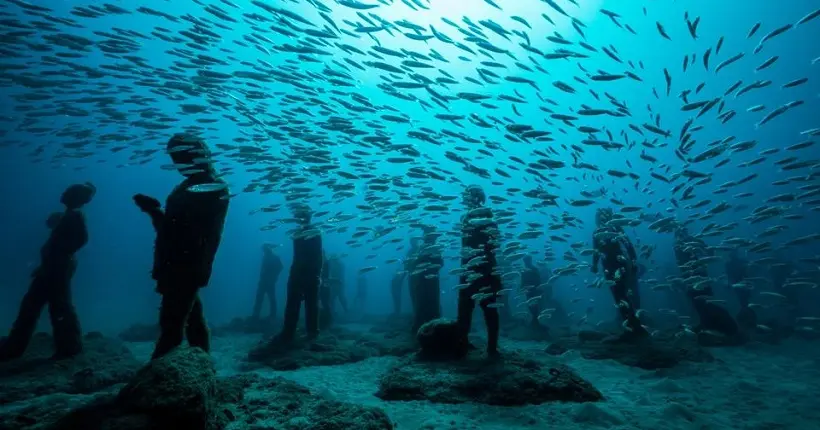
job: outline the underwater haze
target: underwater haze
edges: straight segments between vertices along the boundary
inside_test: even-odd
[[[716,258],[704,262],[716,287],[713,301],[735,315],[740,304],[724,272],[724,257],[736,250],[750,263],[748,287],[759,317],[752,329],[760,336],[779,331],[763,315],[790,327],[790,349],[816,348],[820,326],[820,52],[820,0],[222,0],[6,1],[0,4],[0,199],[3,221],[0,225],[0,331],[10,330],[49,233],[45,219],[63,209],[59,198],[68,185],[90,181],[98,191],[84,210],[90,240],[80,252],[70,291],[84,332],[97,331],[112,337],[136,324],[156,324],[160,299],[151,276],[155,231],[131,198],[139,192],[163,200],[182,179],[165,146],[176,132],[199,136],[209,145],[220,177],[228,183],[230,206],[210,282],[200,293],[209,324],[219,327],[252,315],[264,244],[273,244],[286,270],[293,261],[291,240],[297,226],[289,204],[300,201],[312,208],[326,254],[342,261],[346,269],[342,284],[351,302],[363,277],[368,287],[364,307],[338,313],[342,324],[368,323],[393,312],[390,280],[405,268],[410,241],[434,227],[445,260],[440,272],[442,315],[455,318],[461,280],[463,195],[468,185],[482,186],[499,226],[499,272],[508,295],[502,315],[526,323],[531,317],[520,287],[524,256],[529,255],[548,273],[542,280],[566,310],[568,332],[608,328],[619,311],[602,273],[591,273],[597,210],[612,209],[639,254],[642,323],[651,332],[691,333],[698,321],[683,294],[674,232],[681,227],[707,244]],[[807,429],[813,417],[807,408],[737,424],[721,418],[685,420],[672,411],[657,419],[669,428],[782,428]],[[605,378],[640,378],[609,363],[598,375],[596,364],[579,364],[607,398],[627,388]],[[800,289],[797,307],[769,283],[769,266],[789,262],[791,285]],[[611,407],[619,417],[579,425],[640,428],[626,400]],[[483,425],[478,414],[470,425],[426,428],[533,428],[512,418]],[[408,410],[387,411],[392,420],[421,429]],[[278,315],[283,315],[287,269],[277,281]],[[771,361],[785,367],[793,359],[785,349]],[[704,389],[679,383],[682,391]],[[39,329],[51,330],[44,317]]]
[[[802,132],[818,127],[817,51],[810,42],[820,35],[818,19],[799,25],[765,42],[759,54],[752,51],[766,34],[817,9],[814,1],[626,2],[582,1],[561,3],[567,17],[543,1],[471,2],[372,2],[373,8],[357,8],[331,2],[142,2],[138,4],[57,2],[36,4],[51,11],[45,21],[13,1],[3,7],[9,32],[4,49],[3,87],[4,265],[2,325],[9,325],[46,232],[43,221],[68,183],[90,181],[98,186],[97,198],[87,209],[90,236],[74,281],[75,302],[87,328],[115,328],[154,314],[156,299],[149,274],[153,236],[150,225],[129,199],[135,192],[163,196],[174,186],[178,173],[161,168],[171,162],[161,149],[171,134],[185,130],[200,133],[211,145],[234,194],[211,285],[203,292],[211,320],[225,321],[250,309],[263,242],[282,244],[286,267],[289,254],[286,196],[290,192],[327,214],[321,217],[328,252],[349,254],[344,263],[351,269],[371,266],[372,312],[387,296],[384,286],[399,266],[384,261],[404,257],[406,241],[391,241],[421,234],[412,225],[424,221],[452,234],[463,211],[458,196],[467,184],[484,185],[495,208],[515,213],[514,222],[502,226],[509,241],[530,228],[542,234],[522,241],[526,251],[541,257],[551,247],[559,265],[573,243],[590,241],[595,206],[639,206],[640,213],[693,221],[693,231],[711,222],[738,225],[725,235],[753,240],[771,225],[788,227],[770,239],[773,249],[805,233],[817,233],[817,199],[771,202],[785,213],[754,224],[744,219],[774,196],[802,194],[801,187],[817,183],[818,145],[790,152],[784,148],[815,138]],[[655,248],[650,261],[657,268],[672,264],[670,235],[647,231],[647,221],[633,229],[641,244]],[[681,111],[683,104],[719,99],[721,104],[695,120],[688,144],[681,144],[680,131],[700,110]],[[690,179],[679,174],[687,168],[711,177],[685,202],[672,188]],[[805,103],[758,127],[767,114],[793,100]],[[596,192],[606,190],[590,207],[573,206],[583,191]],[[686,162],[711,147],[722,148],[718,156],[698,163]],[[777,161],[792,157],[807,165],[787,171]],[[785,253],[816,255],[816,242]],[[702,214],[724,202],[731,208],[699,221]],[[694,38],[688,30],[685,15],[701,21]],[[716,73],[716,66],[737,53],[745,56]],[[446,257],[457,258],[457,243],[450,234]],[[738,90],[758,81],[771,82],[737,97]],[[617,113],[590,116],[577,113],[585,107]],[[534,139],[510,130],[513,125],[532,128]],[[752,148],[739,152],[730,145],[754,140]],[[781,86],[802,77],[809,81],[792,89]],[[775,55],[778,61],[762,71],[754,69]],[[590,278],[585,273],[566,283],[581,285]],[[260,5],[290,11],[311,24]],[[780,149],[754,165],[762,150]],[[373,46],[398,51],[399,56],[375,52]],[[755,174],[744,185],[720,186]],[[643,124],[657,125],[668,137],[646,129]],[[594,80],[595,75],[618,75],[616,80]],[[571,226],[560,226],[565,215],[577,220]],[[709,48],[712,52],[708,70],[702,60]],[[336,223],[338,213],[357,217]],[[337,24],[338,30],[320,17],[320,11]],[[400,68],[393,74],[374,63]],[[455,285],[455,279],[443,276],[443,285]],[[601,8],[619,14],[614,22]],[[659,34],[657,24],[663,25],[669,40]],[[760,29],[749,38],[750,29],[759,21]],[[668,91],[663,69],[672,77]],[[349,129],[332,121],[351,121]],[[612,147],[583,141],[613,142]],[[454,267],[449,259],[442,274]]]

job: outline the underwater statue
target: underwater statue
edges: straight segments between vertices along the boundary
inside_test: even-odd
[[[421,238],[417,237],[412,237],[410,240],[410,246],[403,262],[404,271],[408,276],[408,286],[409,296],[411,300],[411,307],[415,313],[416,308],[415,297],[416,297],[415,290],[415,286],[414,282],[418,279],[410,276],[415,270],[416,260],[418,256],[419,249],[421,242]]]
[[[737,322],[742,328],[747,330],[755,328],[757,324],[757,317],[754,310],[749,307],[752,290],[752,285],[744,285],[743,281],[748,277],[748,261],[741,257],[738,249],[732,249],[729,254],[725,264],[725,268],[727,279],[729,289],[734,292],[738,300],[740,308],[736,318]]]
[[[694,330],[698,332],[704,331],[714,332],[733,337],[739,334],[739,328],[736,322],[725,308],[711,301],[713,297],[713,290],[706,265],[698,263],[698,260],[711,255],[704,241],[691,235],[685,227],[680,226],[675,229],[675,254],[682,278],[694,280],[692,284],[687,286],[687,294],[699,318],[699,324]]]
[[[71,185],[63,193],[60,201],[65,207],[64,212],[52,214],[47,221],[47,225],[51,232],[47,241],[41,249],[41,263],[31,274],[31,283],[21,303],[18,315],[7,338],[0,345],[0,362],[17,358],[24,354],[33,335],[43,307],[48,305],[53,334],[55,352],[52,358],[57,359],[71,358],[81,353],[83,349],[80,324],[71,297],[71,281],[78,265],[74,255],[88,242],[88,233],[85,218],[81,209],[92,200],[97,189],[90,183]]]
[[[643,337],[648,336],[648,332],[643,326],[637,316],[637,308],[635,304],[638,276],[637,255],[633,245],[621,227],[614,223],[615,218],[612,209],[598,209],[596,213],[596,228],[593,234],[593,244],[594,252],[591,270],[594,274],[598,272],[599,262],[603,266],[605,278],[610,285],[610,289],[614,302],[620,313],[623,327],[628,331],[624,333],[624,337]]]
[[[541,310],[541,304],[544,302],[540,285],[542,282],[540,272],[534,265],[532,257],[528,255],[523,257],[524,269],[521,273],[521,284],[520,288],[526,297],[531,318],[532,325],[536,326],[540,326],[539,318]]]
[[[218,177],[213,165],[208,147],[204,141],[197,137],[184,134],[176,134],[167,142],[167,150],[173,163],[185,179],[172,190],[167,199],[163,210],[158,199],[137,193],[133,198],[140,210],[149,215],[156,232],[152,277],[156,282],[156,291],[162,296],[159,319],[160,333],[151,359],[156,359],[163,356],[181,344],[185,337],[192,347],[198,347],[208,352],[210,348],[210,336],[198,291],[209,284],[215,256],[220,244],[229,204],[229,191],[226,183]]]
[[[356,292],[354,296],[352,306],[358,309],[359,312],[364,313],[366,308],[366,301],[368,293],[368,282],[366,277],[364,274],[360,274],[357,276],[356,287]]]
[[[571,322],[566,310],[561,302],[554,297],[554,287],[550,281],[552,272],[545,262],[541,262],[536,265],[539,272],[539,278],[543,281],[537,293],[541,296],[541,301],[542,314],[547,309],[551,309],[546,316],[550,321],[549,325],[565,325]]]
[[[461,221],[462,237],[462,267],[466,270],[460,277],[460,284],[465,286],[458,291],[458,307],[457,320],[460,330],[465,354],[469,345],[467,338],[470,331],[475,304],[478,303],[483,312],[488,337],[487,352],[490,357],[498,354],[498,344],[500,328],[500,318],[497,301],[498,292],[502,290],[501,277],[496,273],[497,265],[496,252],[498,248],[498,226],[494,219],[492,210],[485,206],[486,195],[480,186],[470,185],[464,192],[463,201],[468,211]]]
[[[259,321],[262,307],[265,297],[267,297],[269,306],[269,313],[268,320],[271,322],[275,321],[277,312],[276,291],[276,283],[283,269],[283,265],[280,257],[274,253],[272,244],[264,244],[262,247],[263,254],[260,275],[255,298],[252,316],[252,320]]]
[[[415,260],[414,266],[415,270],[410,276],[414,285],[414,320],[412,332],[416,333],[423,324],[441,317],[441,308],[440,299],[441,295],[439,274],[443,264],[442,252],[436,241],[438,235],[432,227],[425,227],[423,240]]]
[[[348,312],[348,304],[344,289],[344,284],[345,270],[340,256],[333,254],[328,257],[324,255],[324,250],[323,255],[322,281],[320,289],[320,303],[321,307],[320,316],[320,327],[323,328],[329,327],[332,323],[335,305],[337,301],[340,303],[344,312]]]
[[[312,211],[306,204],[292,204],[293,217],[298,220],[299,226],[293,236],[293,261],[290,268],[287,284],[287,294],[284,321],[282,330],[275,339],[282,342],[291,342],[295,337],[301,308],[303,301],[305,309],[305,327],[309,338],[315,338],[319,332],[319,299],[324,261],[324,257],[321,233],[312,222]]]
[[[769,275],[773,291],[778,292],[787,297],[787,302],[794,307],[798,307],[800,300],[799,289],[789,285],[789,277],[793,274],[795,267],[791,262],[782,258],[778,255],[775,255],[775,261],[770,266]]]
[[[402,294],[403,286],[407,277],[407,272],[403,270],[398,270],[391,279],[391,296],[393,304],[393,314],[398,316],[401,312],[402,298]]]

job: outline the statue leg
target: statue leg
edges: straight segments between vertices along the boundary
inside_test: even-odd
[[[48,304],[50,317],[55,345],[55,358],[65,358],[72,357],[82,352],[82,334],[79,319],[72,301],[69,279],[58,279],[50,285],[49,298]]]
[[[254,320],[258,320],[261,315],[261,310],[264,299],[265,293],[265,289],[260,284],[257,289],[253,307],[252,318]]]
[[[159,324],[160,322],[160,335],[153,352],[152,359],[160,358],[175,348],[181,345],[184,338],[186,323],[194,303],[198,297],[197,290],[193,288],[187,289],[180,288],[180,285],[171,285],[167,286],[160,286],[157,291],[163,291],[160,309]]]
[[[42,310],[48,300],[47,281],[40,276],[35,276],[32,280],[31,284],[20,305],[18,315],[11,329],[9,336],[0,346],[0,361],[17,358],[23,355],[33,335]]]
[[[298,285],[297,284],[302,280],[296,279],[291,279],[292,275],[288,280],[287,289],[287,293],[284,320],[282,329],[280,336],[283,340],[288,341],[293,339],[295,335],[302,303],[303,294]]]
[[[197,293],[187,319],[186,331],[186,335],[188,342],[191,347],[198,347],[206,352],[210,352],[210,333],[207,324],[201,299]]]
[[[316,279],[311,279],[307,286],[305,285],[304,297],[305,309],[305,325],[308,336],[315,337],[319,332],[319,291],[321,282],[316,276]]]

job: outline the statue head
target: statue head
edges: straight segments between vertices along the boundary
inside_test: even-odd
[[[678,224],[675,229],[675,238],[680,239],[686,238],[690,236],[689,232],[687,228],[681,224]]]
[[[293,203],[291,206],[291,210],[293,215],[297,220],[299,224],[304,226],[310,224],[312,216],[312,211],[310,207],[306,204],[302,203]]]
[[[425,244],[430,244],[434,243],[437,236],[435,233],[435,228],[431,225],[426,225],[426,224],[421,227],[424,234],[422,239]]]
[[[734,247],[729,250],[728,257],[729,260],[735,260],[743,258],[745,253],[744,250],[739,247]]]
[[[184,176],[189,177],[199,174],[212,174],[214,173],[210,150],[204,140],[196,136],[180,133],[171,137],[167,144],[166,149],[178,171]]]
[[[610,221],[614,216],[614,211],[610,208],[600,208],[596,210],[596,225],[599,226],[603,225]]]
[[[87,204],[92,200],[96,192],[96,187],[89,182],[82,184],[75,184],[68,187],[63,193],[60,202],[68,208],[66,209],[78,209]]]
[[[469,185],[465,190],[463,194],[463,200],[465,205],[469,208],[476,208],[483,205],[486,201],[486,195],[482,187],[478,185]]]

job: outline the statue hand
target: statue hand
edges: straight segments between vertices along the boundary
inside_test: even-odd
[[[141,211],[146,212],[157,209],[161,207],[161,203],[155,198],[141,194],[137,194],[132,197],[134,201]]]

